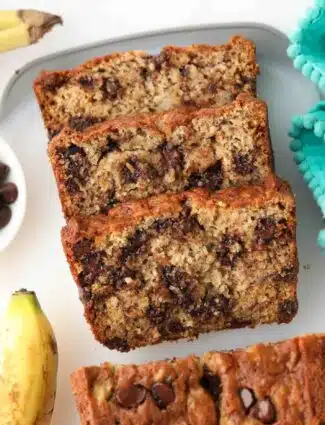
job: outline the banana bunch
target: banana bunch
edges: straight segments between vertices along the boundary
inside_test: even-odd
[[[49,425],[54,405],[58,359],[57,345],[51,325],[43,312],[34,292],[20,290],[12,295],[7,311],[0,326],[0,425]]]
[[[35,10],[11,10],[13,11],[0,10],[0,52],[13,49],[35,43],[45,34],[51,30],[54,25],[59,24],[63,22],[60,16],[55,15]]]

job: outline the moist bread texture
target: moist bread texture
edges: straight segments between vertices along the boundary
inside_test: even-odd
[[[80,131],[97,122],[110,118],[142,112],[156,112],[173,109],[181,106],[192,107],[215,107],[231,102],[241,91],[255,96],[256,88],[256,76],[259,70],[256,60],[254,43],[240,36],[234,36],[227,44],[218,46],[204,45],[196,45],[185,47],[165,46],[156,57],[141,51],[116,53],[91,60],[70,71],[43,72],[34,83],[34,89],[50,138],[59,132],[64,124],[68,124],[71,128]]]
[[[144,198],[163,193],[178,192],[199,187],[215,190],[232,186],[261,183],[273,171],[273,159],[269,135],[266,103],[242,93],[235,101],[223,107],[197,110],[192,112],[185,110],[172,111],[164,113],[140,115],[132,117],[122,117],[96,125],[81,133],[66,128],[49,143],[49,155],[56,178],[64,215],[68,218],[75,215],[88,215],[105,213],[117,203]]]
[[[325,423],[325,335],[308,335],[273,344],[258,344],[247,349],[228,352],[210,352],[200,357],[190,356],[186,358],[160,361],[139,365],[113,365],[106,363],[98,367],[85,367],[78,370],[71,377],[72,388],[80,415],[82,425],[209,425],[321,425]]]
[[[296,288],[298,267],[295,234],[295,201],[287,184],[270,175],[265,184],[226,189],[215,193],[199,189],[178,194],[162,195],[145,200],[126,203],[112,209],[107,215],[72,218],[62,232],[62,242],[72,273],[80,291],[80,297],[84,305],[86,318],[97,340],[109,348],[123,351],[167,340],[197,337],[199,333],[229,328],[252,327],[264,323],[286,323],[291,321],[297,310]]]

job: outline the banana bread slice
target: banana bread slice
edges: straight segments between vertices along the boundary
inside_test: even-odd
[[[179,111],[130,117],[122,117],[94,126],[83,133],[65,129],[49,143],[49,155],[56,178],[64,214],[68,218],[75,215],[89,215],[108,211],[114,204],[168,192],[177,192],[198,187],[203,187],[212,190],[245,184],[262,182],[272,171],[273,160],[268,128],[266,103],[242,93],[233,103],[217,109],[202,109],[195,112]]]
[[[296,287],[298,270],[295,235],[295,200],[287,184],[270,175],[265,184],[227,189],[214,193],[199,189],[178,194],[162,195],[144,200],[125,203],[112,209],[107,215],[73,218],[62,231],[63,246],[85,308],[85,315],[97,340],[112,349],[127,351],[133,348],[180,338],[195,338],[200,333],[228,328],[253,327],[262,323],[283,323],[291,321],[297,310]]]
[[[325,423],[325,335],[318,335],[307,335],[276,343],[254,345],[245,350],[238,350],[227,352],[210,352],[200,357],[190,356],[186,358],[160,361],[139,365],[113,365],[105,363],[99,367],[83,367],[71,375],[72,388],[80,415],[82,425],[150,425],[261,425],[265,424],[290,425],[321,425]]]
[[[141,51],[117,53],[91,60],[71,71],[43,72],[35,82],[34,87],[46,127],[51,137],[59,132],[63,125],[67,123],[76,130],[82,130],[98,121],[118,116],[144,112],[156,112],[172,109],[183,105],[195,107],[220,106],[231,101],[241,92],[254,95],[256,88],[256,76],[259,70],[256,60],[254,43],[240,36],[233,36],[227,44],[218,46],[208,45],[194,45],[187,47],[165,46],[156,57]]]

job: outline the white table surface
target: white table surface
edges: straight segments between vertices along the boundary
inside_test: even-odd
[[[0,0],[0,9],[31,8],[48,11],[61,15],[64,20],[64,26],[56,28],[39,43],[35,45],[9,52],[0,54],[0,94],[14,71],[29,61],[47,54],[92,42],[138,32],[189,25],[224,22],[257,22],[271,25],[287,33],[294,29],[299,18],[304,15],[306,8],[313,4],[313,0],[160,0],[62,0]],[[4,273],[10,276],[9,270]]]

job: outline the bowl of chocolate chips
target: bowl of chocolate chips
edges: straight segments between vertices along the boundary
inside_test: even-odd
[[[0,137],[0,251],[2,251],[10,244],[17,234],[20,228],[24,218],[26,207],[26,185],[23,170],[19,161],[11,147]]]

